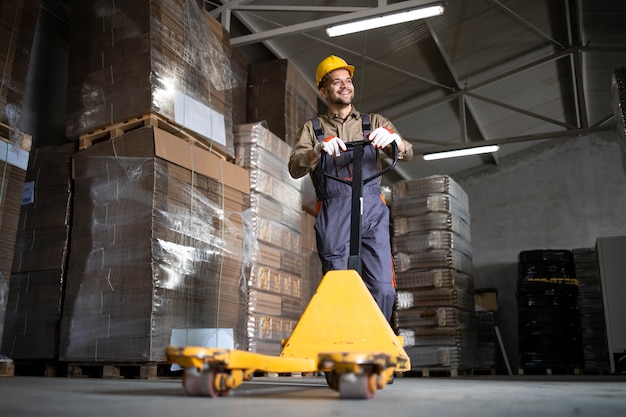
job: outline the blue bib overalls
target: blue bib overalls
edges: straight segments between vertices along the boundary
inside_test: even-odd
[[[379,306],[387,320],[391,320],[396,293],[394,283],[394,276],[389,227],[389,210],[382,197],[378,179],[365,184],[363,191],[362,238],[361,258],[362,262],[362,279]],[[318,200],[318,211],[315,226],[318,253],[320,257],[324,274],[331,270],[346,270],[350,253],[350,228],[352,191],[350,185],[325,177],[321,171],[321,163],[317,163],[312,176]],[[348,179],[352,178],[352,151],[348,150],[339,157],[329,156],[324,153],[326,171],[335,176]],[[364,149],[363,178],[371,177],[378,171],[377,156],[377,149],[368,145]],[[323,141],[325,137],[318,119],[314,117],[312,121],[318,140]],[[363,125],[364,139],[370,130],[370,123],[368,114],[361,114]]]

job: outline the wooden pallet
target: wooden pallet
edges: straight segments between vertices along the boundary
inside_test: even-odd
[[[494,368],[472,368],[471,371],[471,375],[496,375],[496,369]]]
[[[401,375],[408,377],[450,377],[467,376],[472,375],[472,369],[464,369],[439,367],[437,368],[424,368],[412,370],[404,373]]]
[[[303,372],[282,373],[270,372],[264,372],[258,371],[254,373],[254,376],[259,377],[277,378],[280,377],[292,377],[296,378],[307,377],[311,377],[318,376],[323,373]]]
[[[32,136],[22,132],[16,131],[12,128],[4,123],[0,122],[0,138],[5,142],[13,144],[30,153],[32,146]],[[10,136],[14,136],[13,138]]]
[[[207,150],[224,159],[228,158],[223,147],[218,145],[214,146],[210,141],[188,132],[181,126],[155,113],[148,113],[119,122],[111,124],[88,133],[83,134],[79,136],[79,150],[85,149],[90,147],[97,143],[119,137],[132,131],[145,127],[156,127]]]
[[[66,366],[65,364],[54,359],[43,359],[39,360],[33,359],[14,359],[15,375],[24,376],[34,376],[51,377],[66,376]]]
[[[155,362],[127,362],[125,363],[68,363],[67,368],[67,376],[77,378],[83,377],[113,379],[155,379],[160,376],[175,376],[179,374],[170,370],[171,365],[167,363]]]
[[[532,375],[581,375],[583,371],[579,368],[548,368],[550,367],[542,368],[524,368],[520,367],[518,370],[518,374],[521,375],[527,374]]]

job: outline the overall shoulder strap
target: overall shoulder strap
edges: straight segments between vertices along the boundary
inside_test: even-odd
[[[371,124],[369,116],[369,114],[365,113],[361,113],[362,123],[362,127],[364,138],[368,138],[367,137],[371,131]]]
[[[325,138],[321,125],[318,118],[316,117],[311,119],[312,125],[313,123],[313,128],[317,138],[320,142],[324,140]]]

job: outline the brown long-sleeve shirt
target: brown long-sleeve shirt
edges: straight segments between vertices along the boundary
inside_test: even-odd
[[[297,137],[297,141],[294,146],[291,153],[288,165],[290,174],[294,178],[300,178],[311,172],[315,167],[318,161],[316,160],[311,166],[310,152],[318,142],[312,123],[310,120],[304,124]],[[347,142],[363,140],[362,125],[361,114],[353,107],[352,111],[345,121],[335,114],[328,112],[319,116],[320,123],[325,136],[335,136]],[[371,131],[379,127],[386,127],[399,134],[397,130],[388,119],[378,114],[372,113],[369,114],[371,126]],[[412,159],[413,155],[412,145],[402,138],[405,151],[398,154],[398,161],[408,161]],[[383,150],[389,155],[391,155],[391,147],[389,146]]]

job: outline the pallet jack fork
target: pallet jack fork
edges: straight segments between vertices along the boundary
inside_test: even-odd
[[[339,392],[341,399],[368,399],[393,380],[395,372],[410,371],[410,360],[404,349],[401,336],[396,335],[361,278],[361,210],[363,186],[394,168],[397,161],[397,148],[394,143],[394,156],[392,165],[364,180],[362,176],[362,163],[364,147],[369,146],[369,140],[347,143],[353,150],[353,179],[347,180],[325,174],[332,179],[344,182],[352,187],[351,241],[348,269],[328,272],[323,278],[296,325],[290,337],[283,341],[280,356],[272,356],[238,350],[217,348],[169,346],[166,351],[167,361],[184,367],[183,386],[186,394],[194,396],[225,396],[244,382],[252,379],[254,372],[290,373],[297,372],[307,373],[324,372],[329,387]]]

